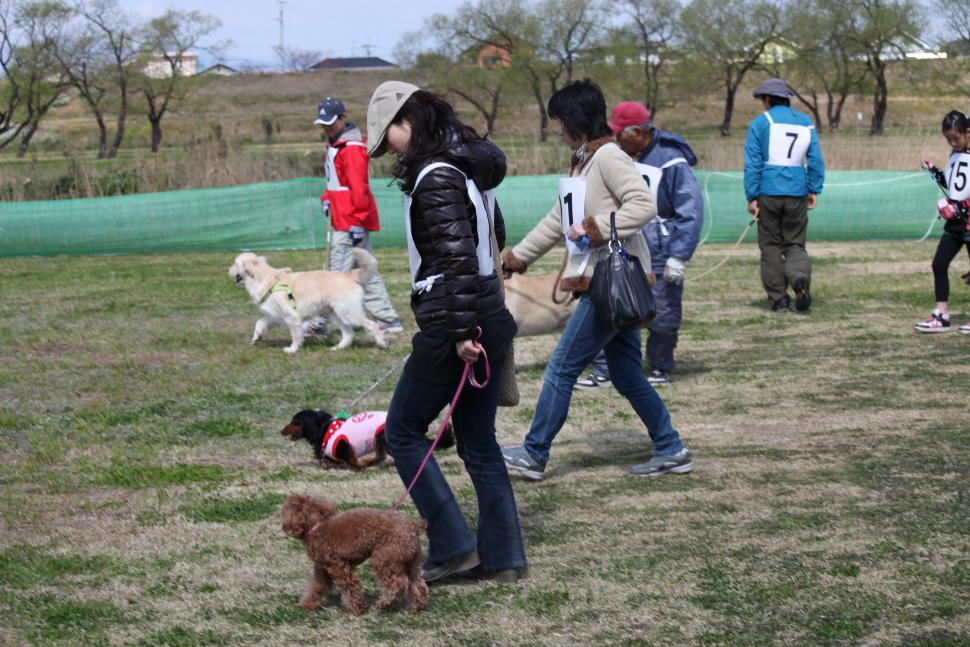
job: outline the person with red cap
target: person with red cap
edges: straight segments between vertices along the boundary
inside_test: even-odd
[[[380,229],[377,205],[369,186],[369,159],[366,142],[359,128],[349,120],[343,102],[328,96],[319,104],[314,125],[321,126],[329,140],[325,165],[327,187],[320,200],[324,218],[329,215],[333,229],[329,246],[329,270],[345,272],[353,269],[355,262],[350,250],[356,246],[371,251],[369,233]],[[392,304],[385,285],[379,274],[364,286],[364,307],[385,333],[403,332],[402,322]],[[305,325],[305,333],[319,335],[325,331],[325,319],[318,318]]]
[[[653,125],[651,111],[639,102],[629,101],[617,104],[608,123],[623,151],[632,157],[653,195],[657,208],[657,216],[642,227],[650,252],[651,269],[660,279],[652,286],[658,316],[648,325],[649,334],[646,346],[649,382],[654,385],[667,383],[675,367],[674,352],[677,345],[681,320],[685,267],[697,247],[703,222],[703,201],[700,187],[691,168],[698,160],[686,140],[676,133],[660,130]],[[587,378],[577,381],[576,388],[594,388],[611,383],[604,353],[600,353],[593,362],[593,373]]]

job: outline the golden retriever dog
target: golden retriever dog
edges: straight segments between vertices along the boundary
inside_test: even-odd
[[[557,292],[556,299],[568,301],[562,304],[556,304],[552,299],[553,289],[558,278],[556,274],[533,276],[515,274],[504,282],[506,304],[518,327],[517,337],[534,336],[553,333],[563,328],[576,307],[575,300],[567,293]]]
[[[302,346],[304,338],[302,322],[326,314],[341,332],[341,340],[331,350],[344,349],[353,342],[355,326],[365,328],[381,348],[387,347],[384,335],[376,323],[365,316],[363,304],[363,286],[376,274],[377,263],[373,256],[365,250],[356,248],[351,251],[359,267],[349,272],[313,271],[294,273],[289,268],[277,269],[270,266],[265,258],[250,252],[239,254],[227,273],[238,284],[242,283],[253,301],[265,315],[256,322],[252,343],[257,343],[272,325],[286,325],[290,331],[291,343],[283,352],[294,353]]]

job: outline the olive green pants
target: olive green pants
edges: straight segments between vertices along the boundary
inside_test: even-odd
[[[808,219],[807,196],[796,197],[788,196],[759,196],[758,242],[761,254],[761,278],[769,299],[775,302],[787,295],[787,287],[802,277],[811,280],[811,261],[805,249]]]

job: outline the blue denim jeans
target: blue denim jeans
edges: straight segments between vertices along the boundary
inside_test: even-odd
[[[657,310],[657,316],[648,326],[649,333],[646,345],[646,357],[649,369],[661,370],[671,374],[675,368],[674,354],[678,341],[682,312],[683,285],[667,284],[662,278],[662,270],[653,269],[659,278],[652,289]],[[604,352],[600,352],[592,361],[593,373],[601,377],[610,378]]]
[[[499,378],[508,350],[503,350],[502,356],[490,356],[492,377],[485,389],[479,390],[466,384],[452,415],[458,451],[476,491],[478,506],[477,537],[473,535],[447,481],[432,455],[411,492],[411,496],[421,516],[427,521],[429,545],[426,567],[432,568],[477,548],[484,571],[489,572],[525,567],[526,563],[523,541],[512,487],[496,437],[495,424]],[[457,384],[430,384],[416,380],[405,372],[398,382],[390,405],[384,434],[394,459],[395,466],[405,486],[410,484],[430,445],[426,432],[441,410],[447,407],[454,395]]]
[[[588,297],[584,295],[579,299],[578,304],[548,362],[532,425],[524,441],[524,447],[535,460],[544,463],[548,461],[551,445],[566,420],[574,385],[578,377],[600,350],[604,350],[610,375],[616,390],[628,400],[647,429],[657,456],[675,454],[683,448],[679,434],[672,426],[668,410],[660,397],[644,376],[641,363],[639,330],[620,331],[603,322],[597,315]]]

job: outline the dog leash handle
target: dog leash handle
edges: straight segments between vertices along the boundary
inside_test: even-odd
[[[466,361],[462,375],[445,417],[424,458],[408,487],[391,508],[392,511],[397,511],[400,506],[409,495],[433,453],[452,415],[466,382],[475,388],[482,389],[490,382],[490,364],[482,346],[482,354],[485,360],[486,379],[483,383],[479,384],[474,377],[473,364]],[[482,332],[479,328],[479,337]]]

